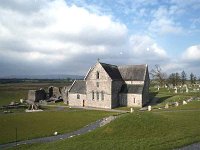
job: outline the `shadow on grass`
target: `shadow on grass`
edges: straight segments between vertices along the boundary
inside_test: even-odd
[[[167,96],[159,98],[159,101],[158,99],[157,104],[159,104],[163,102],[167,99],[173,97],[171,96]]]
[[[158,93],[159,92],[150,92],[149,95],[150,101],[152,101]]]
[[[169,95],[168,96],[163,96],[163,97],[156,97],[158,93],[158,92],[150,92],[149,98],[150,97],[150,103],[154,100],[156,101],[156,103],[153,103],[153,105],[156,105],[161,103],[164,102],[166,99],[171,98],[172,96],[169,96]],[[156,99],[156,100],[155,99]]]

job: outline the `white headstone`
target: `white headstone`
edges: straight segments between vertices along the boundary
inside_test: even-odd
[[[190,92],[189,91],[186,85],[186,93]]]
[[[183,104],[183,105],[187,104],[187,103],[184,99]]]
[[[132,113],[134,111],[133,108],[130,108],[130,112]]]
[[[23,103],[25,101],[22,99],[20,99],[20,103]]]
[[[177,87],[173,88],[175,89],[175,93],[177,93]]]
[[[176,107],[180,105],[179,104],[178,102],[175,102],[175,105]]]
[[[57,134],[58,136],[58,132],[54,132],[55,137]]]
[[[148,108],[148,111],[151,111],[151,106],[149,104]]]
[[[168,103],[165,104],[165,109],[168,109],[169,107]]]

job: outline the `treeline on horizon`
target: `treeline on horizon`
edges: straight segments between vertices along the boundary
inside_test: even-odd
[[[151,75],[153,80],[157,81],[160,86],[162,86],[166,84],[172,84],[174,86],[188,84],[186,83],[195,84],[200,83],[200,76],[198,76],[191,72],[192,73],[186,73],[184,70],[180,73],[176,72],[174,73],[170,73],[169,76],[166,72],[162,71],[162,69],[159,65],[155,65],[155,68],[150,71],[150,75]]]
[[[13,83],[57,83],[68,82],[72,82],[74,79],[69,78],[65,79],[28,79],[24,78],[26,79],[20,79],[14,78],[12,79],[0,79],[0,83],[2,84]]]

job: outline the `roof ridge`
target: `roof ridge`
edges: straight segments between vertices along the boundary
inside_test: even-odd
[[[117,66],[117,65],[110,64],[106,63],[98,62],[101,64],[112,66],[118,67]]]
[[[120,65],[117,67],[125,67],[138,66],[147,66],[147,64],[136,64],[134,65]]]

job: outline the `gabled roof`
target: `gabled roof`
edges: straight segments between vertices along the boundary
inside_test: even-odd
[[[75,80],[73,84],[72,85],[72,86],[69,91],[71,93],[76,93],[85,94],[86,92],[86,84],[85,80]]]
[[[143,90],[143,85],[135,85],[129,84],[125,84],[123,85],[122,85],[120,93],[128,93],[141,94]]]
[[[125,66],[118,66],[119,71],[123,79],[123,80],[128,81],[143,81],[145,80],[145,76],[147,67],[147,65],[127,65]]]
[[[101,63],[99,62],[107,73],[112,80],[122,80],[122,78],[117,66],[109,64],[103,63]]]

